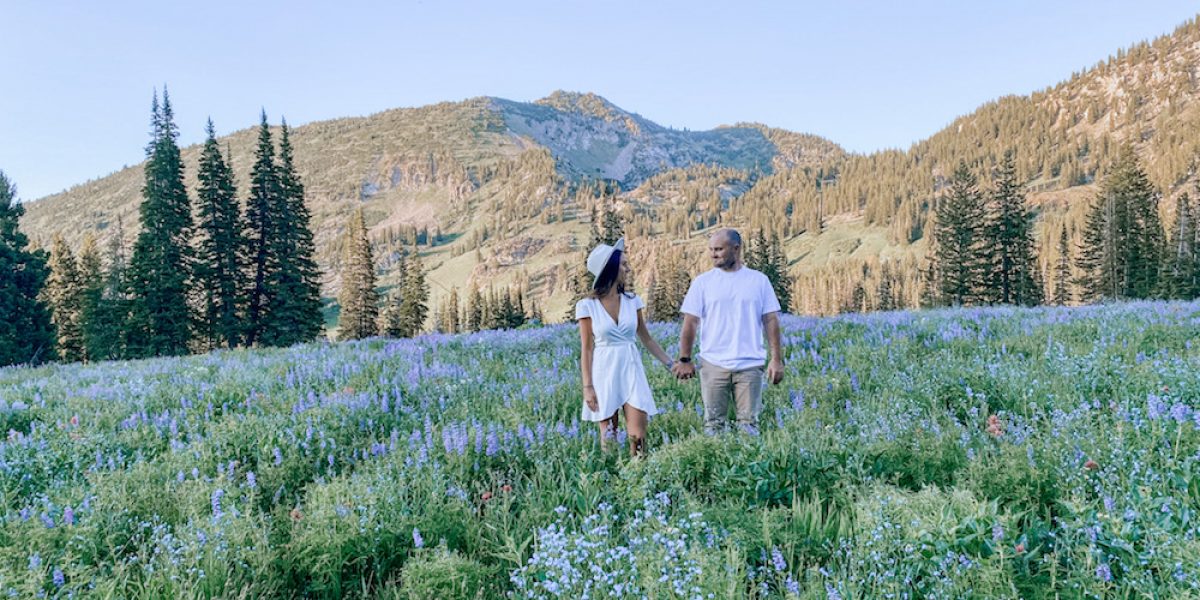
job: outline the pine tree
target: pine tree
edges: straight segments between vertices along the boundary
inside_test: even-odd
[[[457,286],[451,289],[445,310],[445,320],[443,326],[443,332],[454,334],[461,332],[459,319],[460,305]]]
[[[1163,269],[1164,234],[1158,214],[1158,195],[1140,167],[1133,149],[1127,145],[1121,151],[1100,187],[1096,200],[1088,214],[1078,260],[1080,275],[1079,283],[1084,300],[1146,298],[1160,290],[1158,278]]]
[[[475,332],[479,331],[483,328],[484,320],[484,303],[483,298],[478,287],[473,285],[468,296],[464,317],[462,321],[465,325],[466,332]]]
[[[104,276],[100,254],[94,237],[88,234],[84,239],[78,259],[80,280],[82,291],[81,297],[80,318],[84,350],[84,360],[90,361],[103,360],[99,352],[108,342],[99,338],[104,334],[99,328],[102,321],[102,303],[104,287]]]
[[[754,234],[749,241],[745,252],[744,259],[745,264],[752,269],[762,272],[770,278],[769,272],[771,265],[768,258],[769,254],[768,244],[762,228],[756,230]]]
[[[601,241],[606,244],[611,245],[615,244],[620,238],[624,236],[624,226],[619,216],[615,210],[607,205],[602,197],[601,201],[603,208],[603,235]]]
[[[102,275],[102,283],[99,303],[92,317],[87,318],[85,337],[87,341],[89,360],[104,360],[128,357],[129,336],[128,325],[131,304],[130,287],[127,274],[126,252],[124,245],[122,220],[118,218],[116,230],[110,239],[106,252],[108,264]]]
[[[984,282],[986,262],[986,251],[982,231],[985,213],[982,198],[977,188],[976,179],[970,172],[964,162],[960,162],[951,179],[948,193],[939,203],[934,231],[936,252],[934,256],[935,270],[940,276],[939,302],[954,305],[966,305],[980,302],[987,297]]]
[[[191,206],[184,185],[183,166],[177,141],[178,134],[168,94],[165,88],[161,105],[155,96],[152,121],[153,139],[147,150],[143,201],[140,206],[141,229],[135,243],[129,269],[132,302],[129,329],[130,352],[134,357],[185,354],[189,349],[192,319],[188,301],[192,254],[190,243],[192,224]]]
[[[41,291],[49,274],[44,251],[27,250],[28,238],[19,230],[18,223],[25,210],[16,200],[16,185],[0,170],[0,314],[5,315],[0,321],[0,366],[28,363],[39,363],[54,357],[54,330],[48,309],[41,297]]]
[[[1190,299],[1195,297],[1194,277],[1196,270],[1196,243],[1197,231],[1190,199],[1186,192],[1177,197],[1174,225],[1171,230],[1170,242],[1170,257],[1165,263],[1166,272],[1162,278],[1163,286],[1163,297],[1175,299]]]
[[[206,125],[207,138],[200,158],[198,174],[198,235],[195,275],[198,307],[196,333],[202,347],[206,349],[237,346],[241,342],[243,326],[241,322],[244,274],[246,265],[244,232],[245,228],[237,201],[232,169],[221,154],[211,118]]]
[[[384,336],[406,338],[402,316],[402,309],[404,302],[404,288],[408,273],[408,261],[402,253],[395,267],[396,282],[388,294],[385,303],[385,307],[380,316],[380,322],[379,329]]]
[[[1133,151],[1129,149],[1126,154],[1130,157],[1128,192],[1134,226],[1130,258],[1131,272],[1130,270],[1131,298],[1152,298],[1161,292],[1160,276],[1163,271],[1164,260],[1167,255],[1166,248],[1165,232],[1159,213],[1159,202],[1161,197],[1140,166]]]
[[[678,321],[681,317],[680,309],[684,297],[691,283],[691,278],[678,256],[665,250],[656,263],[656,268],[653,275],[654,283],[650,296],[650,312],[652,320],[665,322]]]
[[[1073,294],[1071,289],[1073,282],[1071,275],[1071,261],[1068,229],[1064,222],[1058,241],[1058,259],[1055,266],[1055,287],[1051,303],[1058,306],[1063,306],[1073,302]]]
[[[535,298],[531,298],[527,303],[527,317],[526,324],[540,325],[544,323],[544,316],[541,307]]]
[[[671,309],[665,302],[667,294],[666,290],[665,279],[657,267],[652,275],[649,290],[649,300],[647,308],[647,319],[656,322],[669,320],[671,317]]]
[[[274,292],[269,296],[268,309],[270,316],[264,342],[270,345],[285,346],[310,341],[320,335],[323,325],[320,295],[320,271],[315,259],[315,244],[310,225],[311,217],[305,203],[305,192],[295,167],[289,127],[284,119],[281,126],[277,180],[279,192],[276,233],[278,237],[272,245],[279,266],[271,283]]]
[[[341,310],[338,323],[339,338],[343,340],[359,339],[376,335],[377,329],[379,295],[375,288],[376,278],[371,246],[368,237],[361,207],[353,215],[348,228],[345,261],[342,279],[342,286],[338,299]]]
[[[418,249],[414,246],[406,269],[401,291],[403,300],[400,309],[400,321],[403,337],[414,337],[420,334],[423,330],[428,311],[429,291],[423,264],[420,258]]]
[[[889,311],[896,310],[900,304],[895,295],[895,274],[891,267],[891,262],[883,261],[881,270],[880,282],[878,290],[878,310],[883,311]]]
[[[992,212],[984,229],[988,256],[986,268],[987,277],[988,301],[1005,304],[1032,305],[1040,303],[1041,293],[1035,282],[1036,258],[1032,226],[1034,215],[1026,208],[1024,195],[1017,181],[1014,155],[1011,150],[1006,152],[995,172],[992,199]]]
[[[1111,191],[1102,188],[1087,216],[1077,259],[1077,267],[1080,274],[1076,284],[1080,290],[1081,299],[1085,302],[1092,302],[1104,298],[1122,298],[1126,292],[1124,262],[1127,258],[1119,252],[1125,246],[1118,237],[1124,229],[1121,224],[1128,220],[1124,205]]]
[[[772,234],[768,252],[767,260],[772,278],[771,283],[781,307],[781,311],[785,313],[790,312],[791,304],[791,297],[792,279],[789,273],[789,262],[778,235]]]
[[[50,307],[51,319],[56,329],[56,345],[60,359],[66,362],[75,362],[82,361],[84,357],[84,343],[81,322],[83,298],[83,287],[75,257],[61,235],[54,235],[49,261],[50,275],[46,282],[44,292],[46,303]]]
[[[271,334],[276,328],[269,310],[275,303],[273,296],[275,291],[271,286],[279,280],[279,254],[276,247],[280,238],[280,189],[274,157],[274,149],[265,111],[261,114],[261,120],[254,164],[252,168],[250,193],[245,212],[247,256],[249,275],[249,291],[246,303],[245,343],[249,346],[271,343]]]

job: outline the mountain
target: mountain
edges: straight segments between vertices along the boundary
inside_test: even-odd
[[[602,180],[630,190],[661,172],[701,164],[765,173],[802,164],[814,164],[845,154],[838,146],[822,138],[754,125],[738,125],[698,132],[669,129],[616,106],[594,94],[556,92],[540,101],[525,103],[489,97],[308,124],[292,129],[297,167],[306,186],[320,262],[326,272],[326,295],[334,295],[337,290],[342,232],[348,214],[363,205],[381,268],[387,271],[406,238],[427,230],[443,241],[422,251],[431,255],[435,296],[450,287],[492,283],[497,271],[530,258],[532,248],[550,247],[556,259],[564,259],[563,248],[576,249],[578,234],[586,234],[587,224],[576,221],[565,227],[522,227],[523,221],[537,222],[538,214],[558,205],[573,215],[577,207],[570,192],[582,182]],[[141,164],[30,203],[21,227],[43,244],[58,232],[75,246],[89,233],[105,240],[119,230],[127,242],[135,238],[143,177]],[[229,151],[242,197],[247,193],[257,129],[245,129],[219,139]],[[193,191],[200,145],[183,148],[188,188]],[[493,261],[473,260],[476,245],[488,249]],[[464,249],[469,239],[480,240]]]
[[[718,222],[771,231],[783,239],[799,283],[793,293],[799,311],[824,313],[885,307],[877,299],[885,287],[901,307],[917,303],[917,280],[933,206],[947,175],[961,159],[986,181],[1004,150],[1016,150],[1018,175],[1039,215],[1039,230],[1057,231],[1064,223],[1077,236],[1083,213],[1120,144],[1133,144],[1152,179],[1168,198],[1195,187],[1200,134],[1200,28],[1194,18],[1164,37],[1135,45],[1032,95],[1002,97],[954,120],[943,130],[905,150],[850,155],[829,140],[746,122],[699,133],[666,128],[595,95],[559,91],[531,104],[487,97],[309,124],[293,129],[298,169],[306,185],[328,296],[337,290],[342,230],[353,208],[364,207],[385,284],[400,247],[419,238],[436,304],[452,287],[519,283],[536,293],[547,315],[558,315],[568,300],[569,276],[581,264],[596,194],[615,194],[613,205],[626,225],[639,284],[645,285],[660,256],[679,255],[694,273],[702,269],[705,233]],[[28,204],[22,227],[43,244],[59,231],[76,245],[86,232],[111,235],[119,218],[125,239],[133,239],[142,178],[139,165]],[[224,137],[244,196],[252,157],[254,131],[243,130]],[[1042,236],[1041,259],[1046,266],[1056,259],[1054,236]],[[183,150],[193,191],[198,146]]]

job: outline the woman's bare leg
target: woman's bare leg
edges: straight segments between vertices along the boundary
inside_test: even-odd
[[[615,441],[618,425],[619,411],[614,413],[611,417],[598,422],[601,449],[606,450],[610,441]]]
[[[627,435],[631,456],[637,457],[645,455],[645,446],[646,430],[648,418],[645,412],[627,403],[624,407],[626,422]]]

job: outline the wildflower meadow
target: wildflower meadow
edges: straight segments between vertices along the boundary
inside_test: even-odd
[[[1074,308],[946,310],[782,319],[787,373],[784,383],[768,389],[758,434],[703,435],[699,387],[646,360],[660,414],[650,419],[647,457],[630,459],[621,439],[602,452],[592,423],[581,423],[577,331],[570,325],[498,332],[220,352],[180,358],[0,369],[0,595],[22,598],[664,598],[1200,598],[1200,345],[1200,303],[1133,303]],[[677,345],[678,325],[651,325],[663,345]]]

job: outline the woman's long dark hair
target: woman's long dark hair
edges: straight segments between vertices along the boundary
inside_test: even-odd
[[[614,250],[600,274],[597,278],[593,288],[592,297],[597,299],[601,298],[607,294],[617,282],[622,254],[621,250]],[[619,294],[626,295],[626,283],[623,282],[616,286]]]

